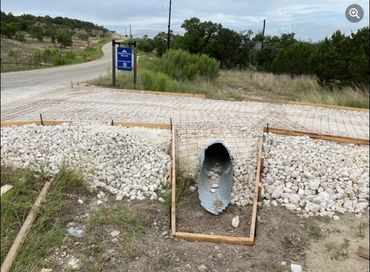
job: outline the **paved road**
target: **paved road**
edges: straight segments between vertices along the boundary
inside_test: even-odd
[[[86,63],[62,66],[45,69],[5,73],[1,73],[1,106],[7,107],[8,106],[15,103],[19,105],[39,97],[44,94],[71,85],[71,81],[76,82],[81,82],[94,79],[109,72],[111,68],[111,44],[109,43],[103,46],[103,50],[104,56],[100,59]]]

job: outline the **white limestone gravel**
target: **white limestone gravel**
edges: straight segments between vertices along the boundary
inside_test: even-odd
[[[266,138],[264,143],[265,163],[262,179],[264,188],[264,204],[268,206],[272,203],[275,207],[278,203],[286,208],[306,217],[319,215],[333,217],[337,220],[339,214],[346,212],[360,214],[368,210],[369,192],[369,157],[368,146],[362,146],[351,144],[342,144],[328,141],[314,140],[307,137],[296,137],[266,134]]]
[[[36,170],[42,170],[54,175],[63,163],[70,167],[79,169],[93,188],[98,187],[104,188],[116,195],[117,201],[126,198],[132,200],[137,199],[141,200],[146,198],[157,199],[156,191],[162,189],[169,181],[170,159],[167,150],[171,135],[168,131],[156,129],[132,128],[126,128],[96,123],[75,123],[73,124],[63,124],[55,126],[42,126],[30,125],[18,127],[9,127],[1,128],[1,164],[6,166],[25,167]]]

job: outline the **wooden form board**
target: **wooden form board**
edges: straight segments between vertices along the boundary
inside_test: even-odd
[[[352,144],[369,145],[369,139],[353,138],[351,137],[337,136],[326,134],[315,133],[304,131],[293,130],[283,129],[278,128],[264,127],[263,131],[266,132],[288,136],[307,136],[314,139],[324,140],[337,142],[342,143]]]
[[[175,171],[172,172],[171,179],[171,191],[172,195],[171,204],[171,235],[176,237],[181,238],[192,241],[198,241],[220,243],[225,243],[230,244],[250,246],[254,244],[256,230],[258,201],[260,194],[261,175],[263,167],[263,139],[264,135],[262,129],[261,136],[258,147],[257,168],[255,193],[253,205],[252,216],[249,236],[243,237],[239,237],[223,235],[214,235],[199,233],[184,232],[176,231],[176,178]],[[175,169],[175,145],[172,145],[172,156],[173,166]],[[173,130],[172,138],[172,143],[175,143],[175,131]]]
[[[42,124],[40,120],[18,120],[14,121],[5,121],[1,122],[1,127],[20,126],[33,124],[40,125],[51,126],[66,123],[73,123],[73,121],[69,120],[43,120]],[[142,127],[147,128],[166,129],[170,129],[171,125],[167,123],[161,123],[139,122],[114,122],[113,120],[113,125],[115,126],[130,127]]]
[[[370,259],[369,256],[369,248],[367,247],[359,246],[356,253],[358,256],[368,260]]]
[[[128,90],[118,89],[114,89],[115,91],[122,92],[130,93],[145,94],[155,95],[170,96],[188,97],[205,98],[207,97],[203,94],[189,93],[168,92],[149,91],[145,90]]]
[[[306,106],[315,107],[331,109],[338,110],[354,111],[361,112],[369,112],[369,109],[365,108],[359,108],[342,106],[314,103],[308,103],[296,101],[282,100],[266,99],[250,98],[246,98],[248,99],[244,99],[244,101],[249,102],[267,103],[274,104],[280,104],[278,105],[285,104],[293,105]]]
[[[51,182],[46,182],[39,194],[30,212],[24,222],[14,241],[1,266],[1,272],[8,272],[11,268],[22,245],[27,235],[30,230],[35,219],[40,209],[41,205],[45,200],[51,185]]]
[[[8,184],[6,184],[2,186],[1,189],[1,196],[5,194],[7,192],[13,188],[13,186]]]
[[[33,124],[38,125],[42,125],[41,120],[16,120],[14,121],[2,121],[1,123],[1,127],[20,126]],[[73,121],[63,120],[43,120],[43,125],[50,126],[56,125],[64,123],[70,123]]]

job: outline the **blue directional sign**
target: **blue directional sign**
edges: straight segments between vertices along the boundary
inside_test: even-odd
[[[132,69],[132,49],[130,48],[117,47],[117,69],[120,70],[127,71],[131,71]]]

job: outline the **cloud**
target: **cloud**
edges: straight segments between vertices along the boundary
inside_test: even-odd
[[[172,28],[175,33],[182,33],[181,25],[184,19],[194,17],[223,24],[226,27],[239,31],[249,29],[255,32],[261,31],[263,18],[267,21],[266,33],[272,35],[294,31],[300,39],[317,41],[339,29],[346,33],[349,33],[367,25],[368,18],[369,2],[362,0],[355,1],[364,8],[366,17],[359,23],[354,24],[347,21],[344,15],[345,8],[353,2],[346,0],[266,0],[262,1],[254,0],[245,1],[241,0],[172,0]],[[167,31],[168,0],[137,0],[133,1],[111,0],[99,1],[77,0],[66,0],[62,1],[56,0],[1,0],[2,10],[16,14],[29,13],[37,15],[64,16],[93,22],[124,34],[125,27],[131,24],[134,36],[140,36],[144,34],[154,35],[161,31]]]

